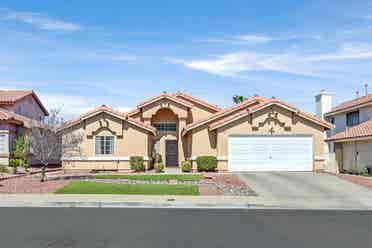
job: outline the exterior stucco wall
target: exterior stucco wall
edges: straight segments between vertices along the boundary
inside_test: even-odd
[[[105,114],[100,114],[84,121],[85,122],[72,128],[65,130],[62,137],[66,139],[70,133],[83,133],[83,140],[81,144],[81,154],[76,158],[76,154],[70,154],[67,158],[63,160],[63,165],[64,169],[89,170],[93,168],[97,169],[101,168],[108,169],[113,169],[126,170],[130,169],[129,164],[129,156],[142,156],[148,160],[149,155],[149,142],[148,133],[131,124],[130,124],[115,117]],[[100,155],[95,153],[95,137],[101,135],[109,135],[115,137],[115,141],[114,154],[106,155]]]
[[[366,141],[347,142],[342,144],[343,151],[342,155],[343,163],[342,161],[343,168],[345,171],[356,172],[360,172],[367,166],[372,166],[372,153],[371,155],[372,147],[372,140],[368,140]]]
[[[245,117],[235,121],[221,128],[217,129],[217,146],[213,148],[209,138],[213,132],[211,132],[206,128],[193,133],[192,142],[192,158],[202,155],[211,155],[215,156],[219,159],[218,170],[227,170],[228,158],[228,137],[231,135],[243,134],[248,135],[271,135],[270,129],[273,128],[274,131],[272,135],[310,135],[313,137],[314,147],[314,170],[324,169],[324,139],[323,128],[305,119],[299,117],[286,110],[278,107],[271,108],[273,109],[268,108],[254,114],[250,117]],[[277,123],[277,125],[273,125],[268,122],[268,116],[273,111],[277,114],[276,119],[289,129],[279,126],[278,122],[272,121],[272,123]],[[258,129],[253,128],[258,126]]]

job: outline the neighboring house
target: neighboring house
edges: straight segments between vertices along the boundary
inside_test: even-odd
[[[267,99],[259,97],[253,97],[241,103],[225,109],[221,109],[204,101],[183,93],[164,93],[138,104],[136,109],[127,113],[121,113],[104,105],[85,114],[76,119],[66,123],[60,130],[64,139],[68,134],[77,133],[83,134],[84,139],[81,145],[81,154],[69,154],[61,160],[65,170],[130,170],[129,160],[130,156],[143,156],[146,162],[146,168],[152,168],[152,156],[156,152],[161,154],[166,167],[179,166],[180,162],[186,159],[191,161],[195,170],[197,156],[210,155],[218,158],[218,171],[253,171],[260,170],[303,171],[322,170],[324,166],[324,132],[334,126],[319,118],[304,112],[295,107],[275,98]]]
[[[18,135],[23,134],[35,124],[39,124],[48,114],[48,112],[37,96],[33,91],[13,90],[0,90],[0,164],[8,165],[9,159],[15,139]]]
[[[341,171],[360,172],[367,166],[372,166],[372,94],[368,94],[368,85],[365,85],[365,95],[352,100],[344,102],[338,105],[325,114],[326,119],[335,124],[336,128],[328,134],[328,141],[330,145],[330,152],[334,152],[339,167]]]

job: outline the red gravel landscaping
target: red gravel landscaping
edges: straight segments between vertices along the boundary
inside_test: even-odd
[[[67,185],[71,180],[55,180],[40,182],[40,175],[31,175],[28,176],[0,181],[0,193],[54,193],[58,189]]]

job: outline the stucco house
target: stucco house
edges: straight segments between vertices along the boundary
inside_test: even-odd
[[[136,109],[126,113],[116,111],[104,105],[82,115],[78,118],[65,123],[61,129],[62,139],[72,133],[78,133],[84,135],[80,154],[69,154],[62,159],[62,163],[65,170],[130,170],[129,160],[130,156],[143,156],[147,168],[152,168],[152,156],[155,151],[161,154],[166,167],[179,166],[180,162],[186,159],[192,161],[193,168],[196,168],[195,158],[202,155],[212,155],[218,158],[218,171],[248,171],[263,170],[302,171],[322,170],[324,165],[324,132],[334,126],[319,118],[305,112],[283,101],[273,98],[267,99],[256,96],[229,108],[222,109],[205,101],[184,93],[163,93],[138,104]]]
[[[341,171],[360,172],[367,166],[372,166],[372,94],[368,94],[368,85],[365,85],[365,92],[363,96],[359,96],[358,93],[356,98],[342,103],[334,107],[325,114],[326,119],[335,124],[336,128],[328,133],[328,139],[330,152],[335,154],[336,160]]]
[[[14,141],[17,135],[23,135],[33,125],[39,125],[48,114],[48,112],[34,91],[28,90],[0,90],[0,165],[8,165],[10,155],[12,151]]]

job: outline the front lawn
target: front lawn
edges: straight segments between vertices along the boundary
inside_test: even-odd
[[[62,188],[58,189],[55,193],[60,194],[120,194],[143,195],[199,195],[199,191],[197,186],[193,185],[176,185],[154,184],[124,184],[104,183],[81,181],[75,181]]]
[[[170,180],[187,181],[199,181],[204,177],[200,174],[158,174],[150,175],[152,174],[131,175],[116,175],[112,174],[114,175],[97,175],[96,174],[95,179],[125,179],[132,180],[153,181],[166,181]]]

